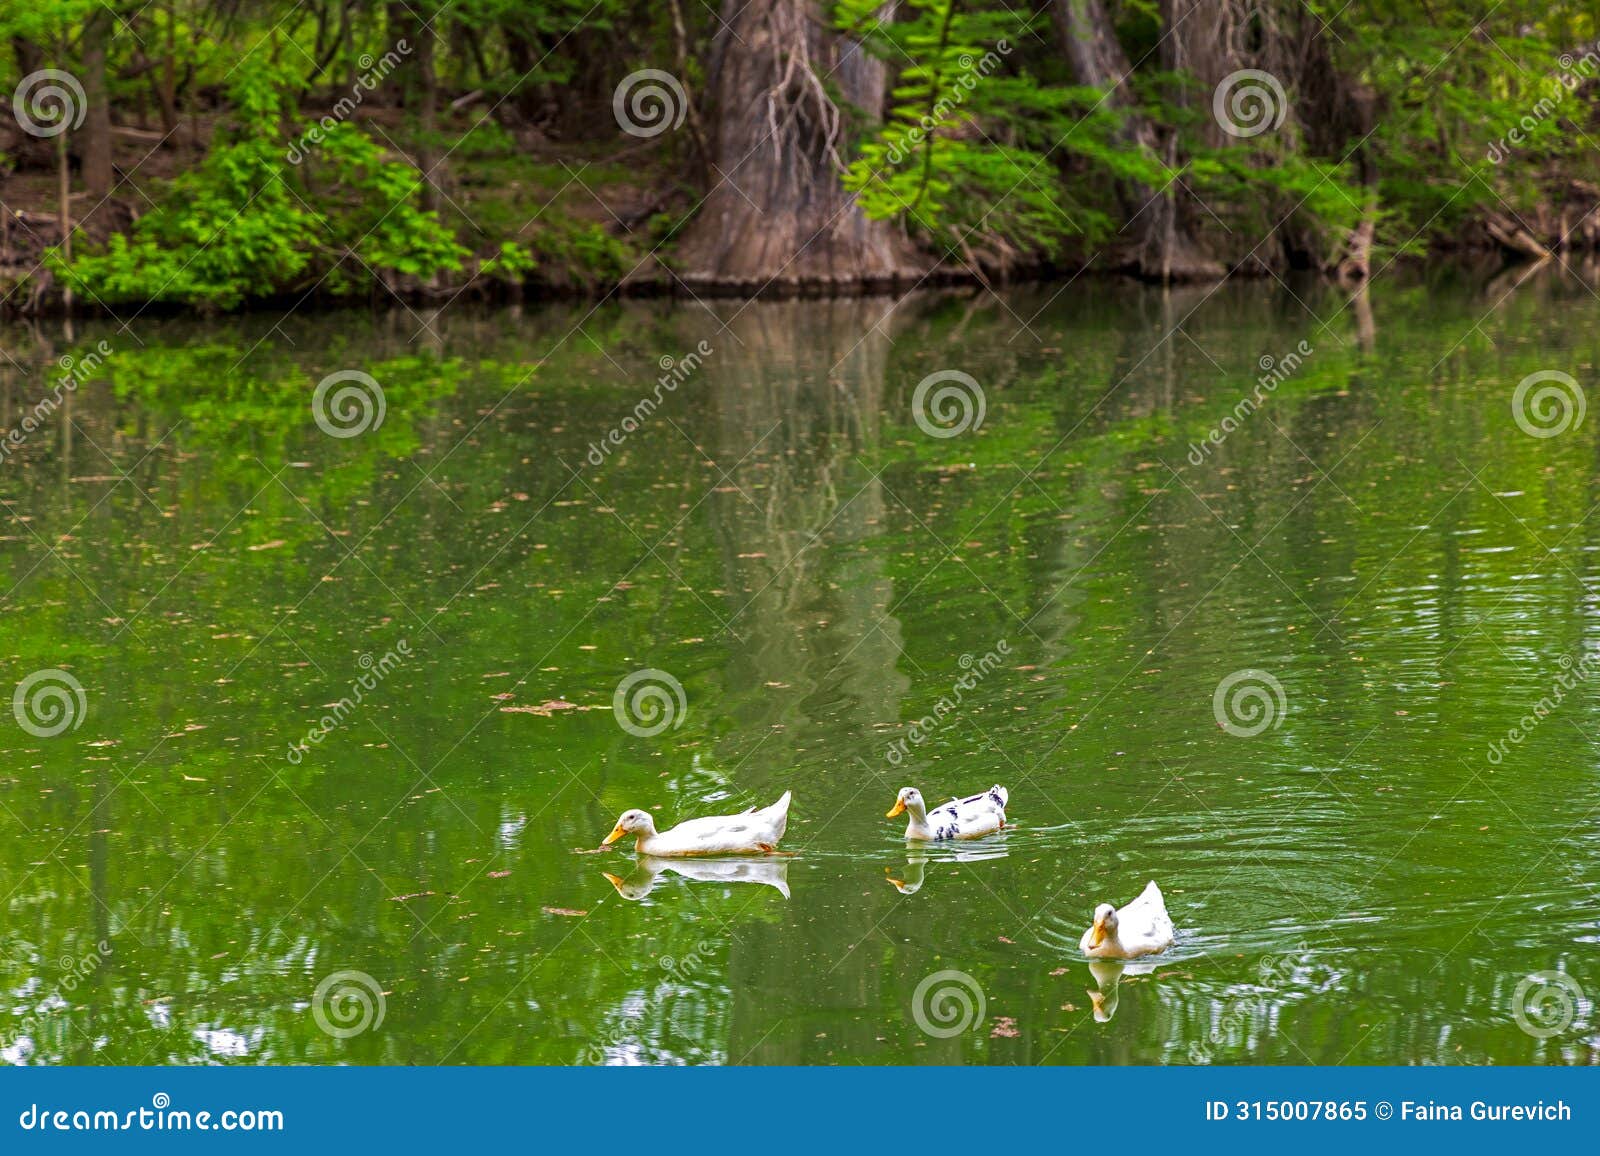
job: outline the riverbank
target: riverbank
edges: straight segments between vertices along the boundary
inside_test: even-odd
[[[257,197],[192,241],[170,276],[89,275],[73,285],[63,274],[62,221],[70,221],[74,257],[114,252],[138,233],[141,220],[184,203],[226,129],[223,116],[194,116],[167,135],[124,125],[113,129],[115,185],[110,195],[95,201],[80,190],[61,200],[59,174],[50,170],[43,141],[14,152],[17,167],[0,178],[0,314],[15,316],[273,308],[316,302],[390,301],[416,307],[457,302],[630,296],[845,296],[926,285],[995,284],[1097,273],[1153,279],[1139,263],[1136,244],[1070,238],[1048,250],[960,256],[910,245],[910,256],[884,274],[837,278],[779,264],[774,277],[727,276],[684,270],[678,256],[682,235],[708,202],[680,148],[659,140],[558,141],[534,129],[508,130],[465,107],[442,116],[431,151],[401,111],[374,107],[354,122],[398,175],[400,201],[415,198],[454,253],[426,274],[407,271],[403,237],[398,258],[385,267],[359,252],[360,241],[291,277],[245,284],[229,296],[207,299],[183,281],[188,268],[238,247],[242,216]],[[1600,249],[1600,186],[1553,171],[1540,183],[1547,191],[1532,211],[1486,210],[1408,244],[1371,250],[1368,273],[1398,263],[1518,261]],[[1167,268],[1168,280],[1204,283],[1231,276],[1265,277],[1309,269],[1358,284],[1363,273],[1262,242],[1249,244],[1220,228],[1200,235],[1204,258]],[[292,141],[283,153],[279,174],[316,167],[302,149],[318,142]],[[317,218],[325,213],[315,181],[286,201]]]

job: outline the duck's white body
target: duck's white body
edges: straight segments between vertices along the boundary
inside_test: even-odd
[[[1008,792],[1003,786],[995,785],[985,792],[962,799],[954,799],[930,810],[926,808],[919,792],[912,788],[903,789],[888,817],[894,817],[903,811],[909,815],[905,836],[907,840],[930,841],[974,838],[994,833],[1005,827]]]
[[[605,843],[610,843],[629,833],[636,834],[635,849],[639,855],[661,858],[675,857],[772,853],[784,835],[792,793],[786,791],[778,801],[767,807],[732,816],[712,816],[686,821],[664,832],[656,832],[651,815],[641,811],[626,811]]]
[[[1079,945],[1086,955],[1098,959],[1131,959],[1163,951],[1174,943],[1174,928],[1164,904],[1164,898],[1157,884],[1152,879],[1136,899],[1118,909],[1104,903],[1097,909],[1094,923],[1083,935]]]
[[[790,860],[781,856],[756,859],[657,859],[646,856],[638,859],[634,871],[625,879],[609,873],[604,874],[623,898],[636,901],[645,898],[655,888],[662,874],[670,872],[696,882],[719,883],[756,883],[773,887],[787,899],[791,896],[786,876]]]

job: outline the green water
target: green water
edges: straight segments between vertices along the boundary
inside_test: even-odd
[[[51,736],[0,710],[2,1055],[23,1063],[1595,1063],[1600,922],[1600,704],[1584,658],[1600,652],[1600,413],[1545,439],[1512,420],[1516,383],[1541,369],[1592,381],[1600,345],[1593,290],[1558,274],[1515,283],[1380,284],[1360,303],[1311,283],[1160,292],[1111,282],[842,303],[638,303],[514,310],[270,315],[205,323],[155,318],[4,331],[0,427],[14,429],[61,370],[106,341],[103,365],[0,464],[0,643],[5,691],[42,669],[70,674]],[[796,796],[782,860],[649,873],[600,840],[629,806],[671,821],[768,803],[787,788]],[[903,784],[940,800],[997,782],[1010,788],[1012,829],[984,841],[910,852],[885,812]],[[1094,974],[1076,947],[1096,902],[1128,900],[1151,878],[1164,888],[1179,940],[1155,962]],[[346,368],[371,374],[385,393],[383,424],[351,438],[327,437],[312,420],[313,386]],[[952,368],[983,388],[983,422],[956,437],[929,437],[913,418],[917,382]],[[683,687],[660,734],[629,733],[612,710],[619,681],[649,667]],[[1301,361],[1209,454],[1192,449],[1289,353]],[[669,356],[684,379],[632,433],[619,431]],[[1247,669],[1262,716],[1217,714],[1217,686]],[[363,674],[371,685],[318,742],[304,741]]]

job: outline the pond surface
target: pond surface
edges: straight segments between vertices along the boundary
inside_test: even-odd
[[[72,357],[86,378],[0,462],[0,642],[5,694],[39,673],[0,719],[0,1051],[16,1063],[1593,1063],[1600,1059],[1600,789],[1599,413],[1560,431],[1560,378],[1534,384],[1516,421],[1513,391],[1532,372],[1592,380],[1600,351],[1595,292],[1560,275],[1484,284],[1380,284],[1356,302],[1316,284],[1160,291],[1107,282],[851,302],[681,303],[266,315],[207,323],[151,318],[5,331],[0,427],[18,430]],[[766,804],[788,789],[795,799],[782,859],[657,869],[599,841],[630,806],[671,822]],[[1126,969],[1087,964],[1076,945],[1096,903],[1129,899],[1158,880],[1179,932],[1172,951]],[[1006,785],[1012,829],[976,842],[909,851],[887,810],[904,784],[940,799]],[[328,436],[312,415],[317,382],[348,369],[382,388],[382,422],[351,437]],[[364,418],[344,378],[323,395],[330,428]],[[658,692],[613,710],[618,684],[641,669]]]

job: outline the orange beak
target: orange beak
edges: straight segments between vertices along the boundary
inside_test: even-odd
[[[1092,932],[1090,940],[1091,947],[1097,947],[1104,941],[1106,934],[1105,927],[1103,919],[1097,919],[1092,926]]]
[[[609,845],[622,838],[625,832],[622,826],[619,823],[603,841],[601,845]]]
[[[894,805],[886,814],[885,818],[893,818],[903,813],[906,808],[903,800],[897,799]]]
[[[602,872],[605,878],[620,892],[624,884],[624,880],[619,876],[606,872]]]

